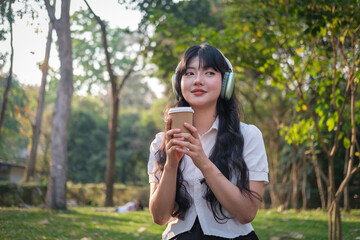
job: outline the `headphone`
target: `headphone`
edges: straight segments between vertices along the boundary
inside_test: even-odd
[[[227,64],[231,71],[232,72],[225,72],[223,77],[222,82],[220,97],[224,99],[229,100],[231,97],[233,93],[235,81],[234,75],[233,68],[230,62],[219,49],[217,49],[221,54],[224,58]],[[179,100],[179,95],[176,89],[176,75],[181,62],[177,65],[175,72],[172,76],[172,86],[173,92],[175,96],[176,100]]]

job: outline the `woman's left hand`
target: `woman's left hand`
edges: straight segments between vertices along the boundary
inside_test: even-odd
[[[175,149],[178,151],[188,155],[193,161],[196,166],[201,170],[204,165],[205,164],[209,162],[209,160],[204,151],[201,143],[199,135],[196,128],[188,123],[184,123],[184,126],[191,132],[189,133],[184,133],[174,134],[174,137],[179,138],[183,137],[182,138],[185,140],[175,140],[174,143],[175,144],[180,146]]]

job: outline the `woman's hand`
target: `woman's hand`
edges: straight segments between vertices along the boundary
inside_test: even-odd
[[[169,118],[166,123],[165,144],[165,148],[167,156],[167,159],[166,164],[167,164],[172,167],[177,167],[180,160],[184,154],[185,153],[175,150],[180,147],[178,146],[180,145],[175,145],[176,140],[182,141],[185,139],[182,137],[176,137],[176,135],[180,134],[182,130],[178,129],[171,129],[171,119]]]
[[[166,224],[170,220],[172,216],[171,215],[177,207],[175,200],[176,192],[176,188],[177,170],[179,162],[182,157],[184,153],[176,150],[180,146],[175,144],[175,140],[184,141],[184,138],[180,137],[175,137],[174,135],[182,133],[180,129],[171,129],[171,119],[168,119],[166,123],[165,138],[165,149],[167,157],[163,172],[159,182],[150,184],[150,192],[149,209],[155,223],[162,225]]]
[[[210,162],[203,149],[197,129],[193,126],[187,123],[184,123],[184,126],[191,132],[189,133],[175,133],[173,143],[176,147],[176,151],[183,154],[187,154],[193,161],[196,166],[201,170],[202,170],[205,165]]]

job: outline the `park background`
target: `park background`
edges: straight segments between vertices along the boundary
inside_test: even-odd
[[[242,121],[257,125],[263,133],[268,156],[270,183],[266,186],[262,208],[283,211],[287,209],[321,209],[328,212],[328,239],[342,239],[341,210],[348,212],[359,207],[360,178],[359,173],[359,134],[357,130],[360,120],[359,83],[359,34],[360,30],[359,1],[249,1],[245,0],[231,1],[210,0],[200,1],[124,1],[87,1],[57,1],[56,10],[52,15],[52,6],[42,1],[1,1],[0,79],[1,83],[0,158],[3,163],[27,166],[23,183],[14,185],[2,182],[2,200],[8,204],[28,204],[26,188],[43,189],[42,204],[50,209],[66,209],[69,203],[112,206],[140,196],[147,204],[148,192],[147,164],[149,145],[156,133],[164,129],[163,110],[175,102],[171,92],[170,79],[182,53],[191,45],[207,42],[219,48],[231,60],[236,76],[236,91],[243,110]],[[17,25],[27,26],[16,33]],[[38,67],[28,70],[28,65]],[[34,33],[37,40],[31,40]],[[49,42],[48,30],[52,37]],[[20,39],[25,42],[16,44]]]

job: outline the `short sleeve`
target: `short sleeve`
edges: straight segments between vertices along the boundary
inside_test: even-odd
[[[253,125],[249,125],[241,123],[241,128],[244,138],[244,147],[243,156],[249,170],[249,180],[256,181],[263,181],[267,183],[269,182],[268,172],[269,173],[267,157],[264,142],[261,131],[257,127]]]
[[[164,134],[165,133],[161,132],[157,134],[156,134],[155,138],[152,142],[150,146],[150,151],[148,163],[148,167],[149,183],[153,183],[158,182],[159,178],[159,177],[160,176],[155,174],[155,169],[156,171],[158,164],[155,155],[159,148],[160,148]]]

